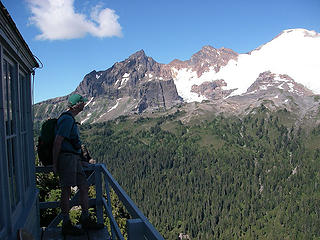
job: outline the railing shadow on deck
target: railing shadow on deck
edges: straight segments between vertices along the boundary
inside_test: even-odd
[[[96,199],[89,199],[89,207],[96,206],[96,211],[97,221],[100,223],[104,223],[103,216],[103,209],[104,209],[110,221],[111,229],[110,235],[114,240],[119,239],[124,240],[124,236],[123,236],[112,212],[112,208],[110,194],[110,187],[112,188],[132,218],[127,220],[127,234],[129,240],[162,240],[164,239],[160,234],[142,213],[118,183],[112,176],[104,164],[89,164],[84,170],[92,172],[88,179],[89,185],[95,185],[96,195]],[[56,208],[59,207],[59,202],[40,202],[40,209]],[[48,226],[48,228],[56,228],[62,219],[61,212]],[[46,167],[36,167],[36,173],[47,173],[52,172],[52,167],[48,166]],[[78,205],[79,190],[70,201],[70,207]],[[104,191],[107,197],[104,197]]]

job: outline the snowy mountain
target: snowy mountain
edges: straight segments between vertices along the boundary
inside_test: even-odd
[[[191,66],[178,69],[172,66],[173,78],[180,96],[187,102],[200,101],[208,98],[202,94],[197,94],[192,91],[192,86],[223,79],[225,83],[222,90],[233,90],[231,95],[240,95],[246,92],[249,87],[256,81],[260,73],[268,71],[277,74],[285,74],[291,77],[298,83],[302,84],[318,95],[320,91],[320,34],[314,31],[310,31],[303,29],[293,29],[289,30],[285,30],[271,41],[248,53],[238,55],[237,58],[233,58],[224,66],[217,70],[214,66],[209,67],[207,71],[198,76],[197,72]]]
[[[247,112],[261,104],[268,102],[271,108],[278,108],[282,107],[297,112],[302,111],[306,114],[306,109],[313,111],[318,108],[318,98],[314,98],[313,94],[320,94],[320,33],[303,29],[290,29],[282,32],[269,42],[246,54],[239,54],[228,48],[217,49],[211,46],[205,46],[186,61],[176,59],[168,64],[162,64],[147,56],[143,50],[138,51],[125,60],[114,64],[111,68],[100,71],[93,71],[87,74],[74,92],[80,93],[91,99],[86,108],[80,115],[81,121],[86,123],[104,121],[118,117],[122,115],[139,114],[145,112],[165,111],[185,103],[185,112],[193,111],[191,115],[198,115],[206,112],[242,114]],[[56,116],[65,105],[67,96],[39,103],[35,107],[35,119],[40,121],[44,118]],[[198,102],[198,104],[188,105],[193,102]]]

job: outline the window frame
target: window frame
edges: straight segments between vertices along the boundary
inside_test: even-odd
[[[0,161],[1,172],[0,179],[0,185],[3,187],[0,189],[1,197],[2,201],[0,202],[1,206],[1,209],[4,210],[4,214],[0,214],[0,239],[1,239],[5,236],[6,232],[6,226],[7,220],[5,217],[7,212],[7,208],[5,208],[5,203],[7,199],[5,194],[5,190],[7,190],[7,185],[5,184],[6,182],[7,176],[6,172],[2,172],[5,171],[2,169],[6,169],[5,164],[6,161]],[[0,115],[0,121],[1,125],[4,118],[4,113],[3,92],[3,82],[2,55],[2,50],[3,48],[1,43],[0,46],[0,65],[1,63],[0,72],[1,77],[0,86],[0,90],[1,88],[0,95],[0,100],[1,98],[0,105],[0,110],[1,108]],[[5,160],[5,152],[3,144],[1,142],[0,147],[0,153],[1,153],[0,157]],[[3,127],[4,126],[0,126],[0,135],[1,139],[4,139],[5,135]]]
[[[19,131],[20,139],[20,145],[21,163],[23,171],[22,170],[23,182],[22,192],[26,195],[29,191],[31,186],[31,178],[30,169],[31,167],[29,162],[30,154],[30,142],[27,135],[31,132],[28,126],[28,104],[28,94],[29,80],[28,75],[19,64],[18,66],[18,97],[19,111],[20,133]]]
[[[3,178],[4,184],[7,185],[5,188],[9,194],[7,198],[7,219],[2,219],[2,227],[0,224],[0,233],[8,231],[10,232],[14,229],[14,225],[18,223],[24,208],[25,207],[32,191],[32,187],[31,170],[32,166],[30,162],[32,158],[30,147],[32,136],[32,122],[30,126],[29,121],[31,121],[31,112],[27,107],[31,107],[29,98],[31,93],[25,89],[24,102],[25,105],[21,105],[23,100],[20,97],[21,88],[30,86],[28,75],[23,69],[19,62],[6,51],[3,46],[1,53],[1,78],[2,90],[1,96],[3,101],[4,139],[4,152],[3,156],[5,160],[4,169],[6,172],[6,179]],[[21,113],[23,107],[24,109],[25,124],[23,132],[21,126]],[[22,73],[25,72],[24,86],[21,86],[20,73]],[[23,148],[28,151],[24,153],[22,148],[23,140],[22,140],[24,134],[27,145]],[[24,169],[23,165],[25,163],[29,166],[26,172]],[[30,180],[27,187],[25,187],[26,178]],[[11,174],[13,178],[9,178]],[[10,74],[11,79],[8,78]],[[12,195],[10,197],[10,191]]]
[[[15,212],[18,205],[21,199],[21,193],[20,188],[21,183],[19,180],[20,172],[19,155],[20,151],[19,146],[19,124],[18,117],[19,113],[18,104],[18,97],[17,93],[18,81],[17,75],[18,65],[14,60],[9,58],[7,53],[3,53],[3,59],[2,63],[3,73],[3,83],[5,86],[3,99],[4,103],[5,119],[5,129],[6,159],[8,163],[7,167],[9,179],[9,191],[12,195],[10,198],[10,207],[12,212]],[[12,176],[12,179],[9,177]]]

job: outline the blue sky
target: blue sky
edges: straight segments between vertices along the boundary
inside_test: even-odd
[[[320,32],[320,0],[314,0],[178,0],[74,0],[1,0],[4,4],[33,53],[40,59],[45,67],[36,70],[34,96],[35,103],[48,99],[69,94],[76,88],[86,74],[94,70],[104,70],[110,67],[116,62],[122,61],[137,51],[143,49],[147,55],[160,63],[168,63],[174,59],[187,60],[205,45],[210,45],[216,48],[227,47],[239,53],[246,53],[271,40],[283,30],[294,28],[303,28]]]

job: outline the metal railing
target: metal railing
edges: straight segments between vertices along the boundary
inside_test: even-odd
[[[112,176],[104,164],[90,164],[90,166],[85,167],[85,171],[93,171],[88,178],[89,185],[95,185],[96,195],[96,199],[89,199],[89,207],[96,206],[96,211],[97,221],[100,223],[104,223],[103,214],[104,209],[110,222],[111,229],[110,236],[114,239],[119,239],[124,240],[124,237],[121,232],[119,226],[112,213],[112,207],[110,193],[111,187],[118,197],[118,198],[123,204],[131,217],[132,218],[127,220],[127,234],[129,240],[162,240],[164,239],[160,234],[142,213],[118,183]],[[40,209],[56,208],[59,207],[59,202],[40,202]],[[63,218],[60,212],[47,227],[49,228],[56,228]],[[52,172],[52,167],[48,166],[49,167],[36,167],[36,173],[45,173]],[[70,201],[70,207],[78,205],[79,196],[79,192],[78,190]],[[106,198],[103,196],[105,192]]]

